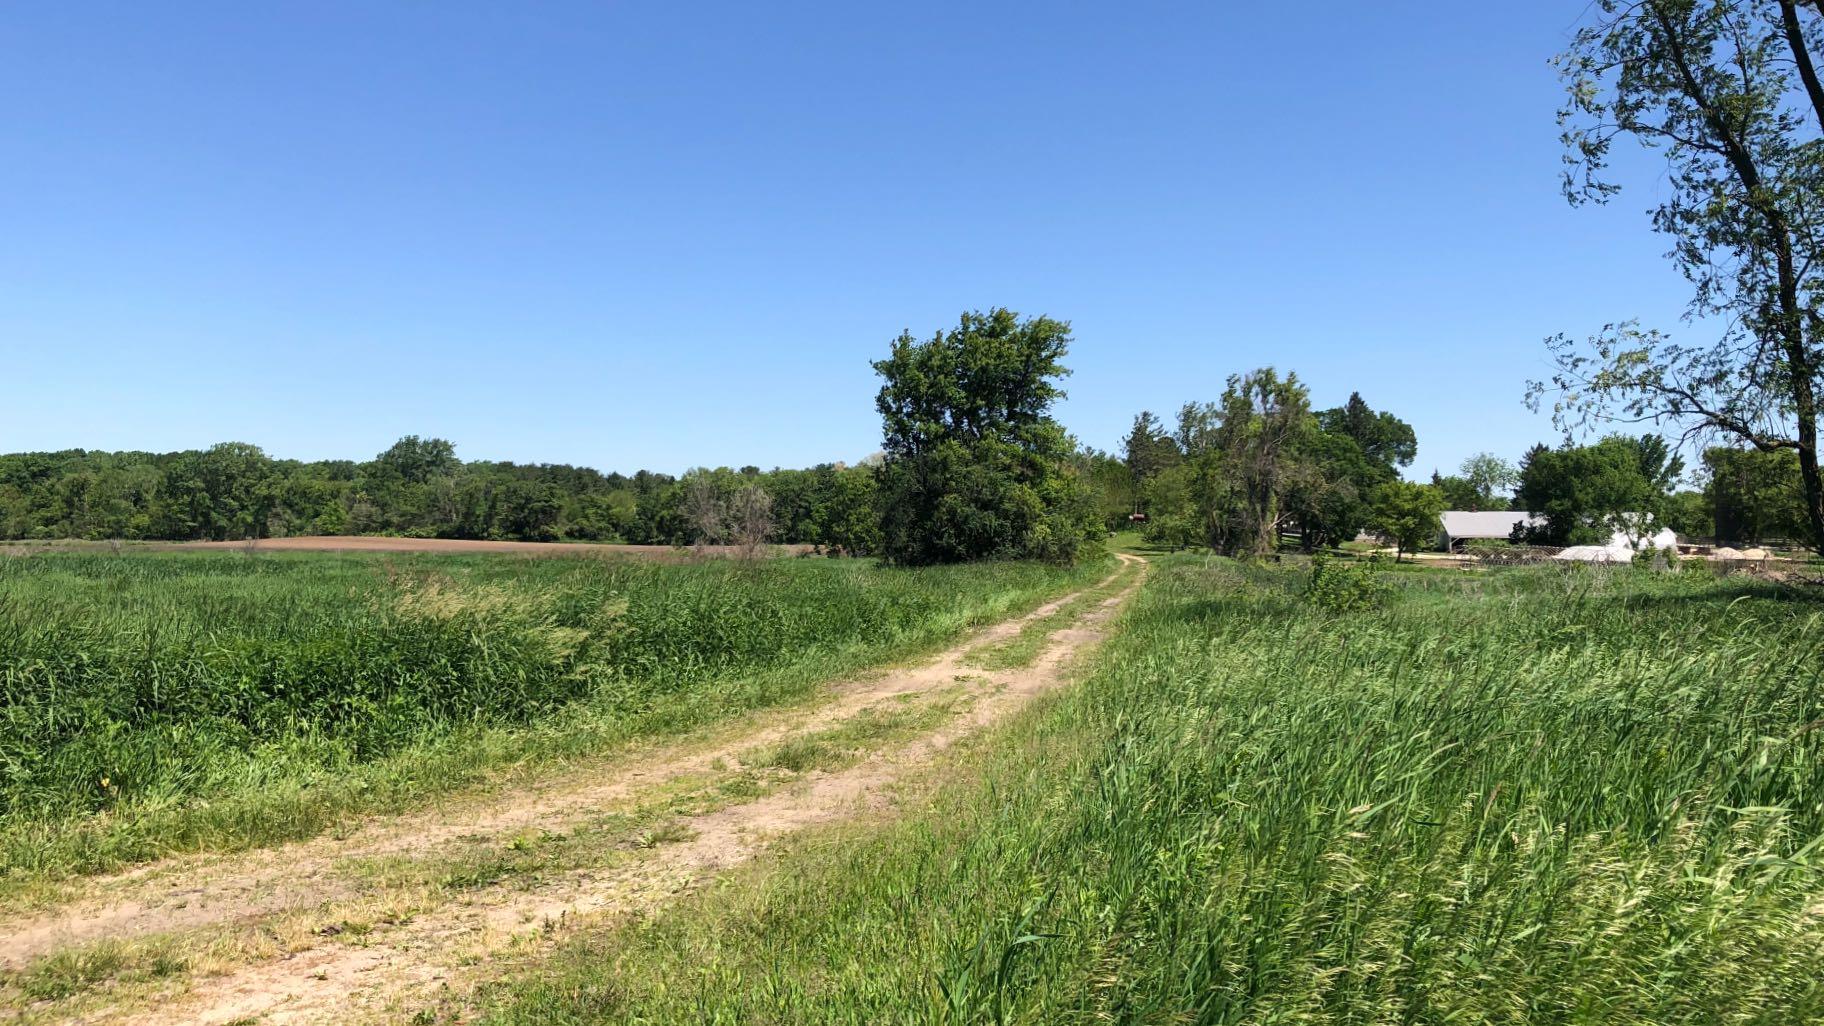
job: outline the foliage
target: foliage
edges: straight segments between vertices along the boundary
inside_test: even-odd
[[[1326,411],[1318,415],[1319,425],[1325,433],[1348,437],[1357,443],[1365,459],[1371,463],[1391,468],[1410,466],[1417,454],[1416,434],[1410,425],[1387,412],[1375,412],[1356,391],[1351,394],[1344,406]]]
[[[1671,421],[1693,434],[1719,434],[1762,451],[1794,451],[1799,465],[1811,544],[1824,551],[1824,484],[1818,468],[1818,389],[1824,378],[1824,220],[1824,92],[1815,65],[1824,51],[1824,6],[1792,0],[1595,0],[1596,20],[1580,28],[1561,60],[1569,97],[1560,117],[1567,151],[1566,193],[1573,203],[1609,200],[1621,187],[1607,177],[1614,140],[1630,138],[1665,155],[1665,174],[1654,176],[1653,229],[1671,239],[1670,257],[1693,286],[1690,319],[1717,326],[1714,341],[1687,345],[1633,322],[1609,325],[1582,346],[1561,335],[1547,342],[1558,366],[1549,383],[1531,383],[1528,400],[1537,408],[1548,392],[1555,394],[1554,417],[1569,431],[1598,419]]]
[[[1344,614],[1360,613],[1381,606],[1391,590],[1377,555],[1364,560],[1338,560],[1320,552],[1312,558],[1309,579],[1305,593],[1306,602],[1331,613]]]
[[[1069,324],[1044,317],[1023,320],[1010,310],[964,313],[956,327],[920,343],[907,331],[894,342],[890,356],[873,364],[884,381],[875,403],[883,419],[885,461],[879,471],[883,556],[896,563],[918,565],[986,559],[1038,558],[1058,562],[1072,562],[1087,543],[1103,534],[1095,501],[1071,464],[1073,444],[1049,411],[1064,394],[1055,381],[1069,373],[1062,363],[1070,341]]]
[[[1352,438],[1319,430],[1308,433],[1286,478],[1284,505],[1286,519],[1297,526],[1303,549],[1312,551],[1354,539],[1366,526],[1369,518],[1369,497],[1382,482],[1396,475],[1390,468],[1369,461]]]
[[[1178,464],[1184,457],[1172,435],[1167,432],[1162,421],[1150,411],[1143,411],[1136,416],[1129,433],[1122,441],[1122,459],[1134,482],[1142,488],[1160,473]]]
[[[630,476],[568,465],[461,462],[448,441],[407,436],[368,462],[333,460],[308,463],[270,458],[256,446],[229,442],[203,450],[164,454],[73,451],[0,455],[0,539],[99,539],[218,540],[326,534],[388,534],[459,539],[570,540],[682,545],[702,537],[687,508],[687,482],[644,470]],[[829,545],[851,553],[871,553],[879,547],[876,485],[870,469],[827,463],[809,470],[756,471],[751,481],[779,501],[775,541]],[[735,472],[723,467],[708,474],[722,499],[733,499]]]
[[[1273,368],[1262,368],[1243,375],[1231,375],[1218,406],[1186,407],[1195,411],[1193,423],[1181,428],[1201,439],[1193,449],[1193,493],[1208,545],[1227,555],[1259,556],[1277,548],[1285,497],[1298,471],[1298,456],[1316,428],[1307,390],[1293,373],[1282,379]],[[1213,409],[1214,424],[1201,423]]]
[[[493,1026],[608,1022],[1393,1024],[1605,1023],[1625,1026],[1816,1022],[1824,1018],[1824,868],[1816,858],[1824,820],[1824,696],[1814,684],[1824,625],[1815,604],[1739,579],[1530,566],[1472,575],[1405,574],[1383,610],[1344,621],[1301,600],[1298,572],[1184,558],[1161,560],[1088,680],[1012,723],[938,775],[946,786],[910,800],[902,820],[787,841],[774,857],[640,924],[582,932],[551,961],[502,984],[478,1019]]]
[[[1790,540],[1804,538],[1807,530],[1803,486],[1796,453],[1763,451],[1715,446],[1703,452],[1703,461],[1707,482],[1704,494],[1714,525],[1714,535],[1718,540],[1753,545],[1772,539]]]
[[[1513,465],[1491,453],[1481,452],[1466,458],[1459,468],[1459,473],[1466,479],[1479,495],[1491,502],[1498,498],[1498,493],[1514,486],[1518,479],[1518,472]]]
[[[1676,480],[1683,464],[1657,436],[1630,437],[1613,434],[1590,446],[1534,447],[1523,457],[1514,505],[1539,517],[1535,525],[1516,527],[1517,540],[1540,545],[1605,544],[1616,530],[1644,533],[1655,519],[1662,520],[1668,489]]]
[[[1429,484],[1445,496],[1445,508],[1449,510],[1463,510],[1474,511],[1495,509],[1496,507],[1485,502],[1484,498],[1472,483],[1460,475],[1441,475],[1434,470]]]
[[[1445,494],[1447,509],[1471,511],[1497,511],[1509,508],[1509,500],[1501,493],[1518,484],[1519,474],[1513,465],[1491,453],[1483,452],[1464,459],[1456,475],[1442,476],[1434,471],[1431,483]]]
[[[900,570],[861,561],[795,560],[669,564],[630,559],[183,553],[82,554],[63,552],[0,558],[0,875],[15,869],[94,868],[174,850],[319,828],[341,803],[358,805],[391,787],[418,791],[461,783],[432,767],[457,763],[474,773],[481,752],[512,763],[545,746],[551,754],[600,750],[638,735],[676,729],[756,706],[803,697],[821,679],[944,637],[1103,571],[1095,564],[1074,573],[1028,563]]]
[[[1396,559],[1408,552],[1414,552],[1435,542],[1442,529],[1440,516],[1445,509],[1444,493],[1431,486],[1396,480],[1382,485],[1376,492],[1371,523],[1377,532],[1396,543]]]
[[[1093,448],[1084,448],[1072,459],[1077,472],[1090,492],[1097,499],[1097,512],[1105,529],[1112,532],[1128,527],[1130,515],[1144,508],[1143,487],[1133,474],[1124,460]]]
[[[1662,515],[1664,524],[1683,539],[1714,539],[1717,535],[1711,499],[1703,492],[1685,489],[1668,496],[1665,501]]]
[[[1146,485],[1143,497],[1149,517],[1142,529],[1142,536],[1147,541],[1167,547],[1174,552],[1195,544],[1203,539],[1193,491],[1197,471],[1195,465],[1180,462],[1156,474]]]
[[[1151,412],[1141,412],[1123,443],[1126,477],[1116,472],[1114,458],[1090,450],[1080,458],[1103,498],[1104,513],[1115,527],[1117,511],[1133,503],[1146,513],[1145,538],[1174,550],[1200,542],[1229,555],[1258,555],[1275,549],[1283,532],[1296,529],[1303,549],[1310,551],[1352,540],[1368,523],[1370,497],[1416,455],[1416,437],[1410,425],[1388,413],[1373,411],[1357,392],[1343,406],[1312,413],[1307,391],[1294,374],[1282,379],[1268,368],[1231,377],[1219,402],[1185,402],[1171,434]]]
[[[1344,406],[1317,413],[1317,430],[1308,434],[1300,453],[1300,467],[1291,477],[1287,511],[1297,524],[1306,551],[1350,541],[1370,524],[1372,495],[1383,485],[1398,478],[1398,468],[1410,465],[1417,453],[1416,435],[1410,425],[1388,412],[1372,410],[1358,393],[1352,393]]]

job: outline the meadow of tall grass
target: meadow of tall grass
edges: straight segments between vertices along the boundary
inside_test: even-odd
[[[1308,573],[1181,557],[1162,560],[1085,682],[1026,711],[934,781],[924,808],[896,822],[809,836],[664,917],[583,937],[484,994],[488,1023],[702,1022],[707,1023],[1797,1023],[1824,1019],[1824,606],[1818,595],[1699,575],[1567,567],[1391,575],[1377,607],[1338,615],[1309,600]]]
[[[915,651],[1107,572],[1103,561],[1068,570],[1029,564],[896,570],[853,559],[662,564],[624,559],[535,559],[483,556],[63,552],[0,559],[0,877],[101,869],[175,850],[257,844],[306,835],[347,812],[394,807],[474,779],[502,762],[598,753],[632,739],[682,729],[757,706],[803,698],[828,676]]]

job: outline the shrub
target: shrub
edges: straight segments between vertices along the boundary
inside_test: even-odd
[[[1364,561],[1339,561],[1321,553],[1312,559],[1306,599],[1312,606],[1334,613],[1349,613],[1365,611],[1380,606],[1391,591],[1378,555]]]

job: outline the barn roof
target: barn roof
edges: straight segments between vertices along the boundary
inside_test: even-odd
[[[1464,539],[1506,539],[1510,536],[1515,526],[1531,519],[1531,515],[1524,511],[1445,511],[1441,516],[1443,531],[1451,538]]]

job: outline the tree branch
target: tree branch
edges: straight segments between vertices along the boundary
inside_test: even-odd
[[[1824,83],[1820,83],[1814,64],[1806,47],[1802,26],[1799,19],[1795,0],[1780,0],[1781,17],[1784,33],[1821,130],[1824,130]],[[1820,6],[1824,8],[1824,0],[1817,0]]]

